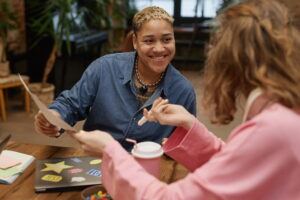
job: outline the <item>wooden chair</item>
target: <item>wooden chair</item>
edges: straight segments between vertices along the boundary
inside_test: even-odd
[[[6,102],[7,98],[8,97],[4,98],[4,89],[6,89],[16,87],[20,87],[22,90],[24,95],[24,99],[25,111],[29,113],[30,111],[30,99],[29,94],[25,91],[21,82],[19,79],[18,75],[14,74],[12,74],[6,77],[0,78],[0,103],[1,117],[3,121],[6,121],[7,117],[6,116]],[[28,86],[29,83],[29,77],[24,75],[22,75],[22,77],[24,81]]]

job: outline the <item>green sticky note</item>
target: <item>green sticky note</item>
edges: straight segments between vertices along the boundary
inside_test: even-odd
[[[12,167],[10,168],[4,169],[0,169],[0,179],[3,178],[9,177],[22,172],[21,168],[17,167]]]

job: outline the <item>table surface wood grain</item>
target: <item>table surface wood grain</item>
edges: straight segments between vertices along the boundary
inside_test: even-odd
[[[0,184],[0,200],[15,200],[13,199],[21,200],[80,200],[80,194],[81,190],[73,191],[60,192],[42,193],[35,193],[34,189],[35,167],[35,161],[11,184]],[[60,147],[44,145],[34,144],[30,144],[14,142],[9,142],[5,149],[19,152],[32,155],[36,158],[36,160],[42,159],[57,158],[61,158],[81,156],[86,156],[82,149],[78,148],[64,147]],[[160,179],[165,182],[170,183],[182,178],[185,177],[188,172],[185,168],[173,160],[163,155],[161,166],[161,175]]]

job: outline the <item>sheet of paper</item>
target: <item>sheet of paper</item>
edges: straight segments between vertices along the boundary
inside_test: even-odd
[[[26,90],[30,95],[33,100],[44,115],[49,122],[54,125],[60,128],[62,128],[66,130],[76,131],[77,133],[77,130],[55,115],[40,101],[36,95],[31,92],[20,75],[19,73],[19,78],[21,81],[23,85]]]

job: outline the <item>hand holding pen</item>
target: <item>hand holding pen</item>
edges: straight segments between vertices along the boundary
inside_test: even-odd
[[[157,122],[159,120],[156,120],[154,116],[152,114],[152,108],[149,112],[147,109],[144,109],[144,116],[138,121],[138,125],[141,126],[146,122],[149,121],[153,121]],[[159,101],[159,103],[160,103],[164,105],[164,104],[168,104],[168,99],[163,99],[160,97],[156,100],[155,101],[155,102]],[[152,107],[153,109],[155,105],[156,105],[158,104],[153,103],[153,107]]]
[[[169,104],[167,99],[163,99],[160,97],[154,101],[152,107],[150,111],[146,109],[144,109],[144,117],[138,122],[139,126],[141,123],[141,125],[147,121],[158,122],[163,125],[168,125],[178,127],[182,127],[188,130],[192,127],[193,124],[196,117],[191,114],[182,106],[181,105]]]

